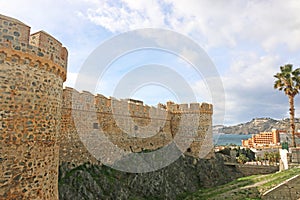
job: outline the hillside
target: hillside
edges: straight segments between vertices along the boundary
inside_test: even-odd
[[[180,195],[198,191],[201,188],[214,187],[218,185],[225,184],[242,176],[240,172],[230,166],[224,165],[223,155],[219,154],[215,154],[215,158],[210,160],[202,159],[197,159],[187,156],[182,156],[172,164],[162,169],[153,172],[136,174],[118,171],[103,165],[104,166],[85,164],[69,170],[65,165],[60,165],[59,178],[59,200],[104,199],[154,199],[175,199]]]
[[[216,126],[214,128],[215,132],[229,134],[256,134],[260,132],[269,131],[273,129],[285,130],[289,130],[289,119],[277,120],[270,118],[255,118],[251,120],[251,121],[232,126],[222,126],[224,127]],[[296,130],[300,128],[300,118],[296,118],[295,120]]]
[[[212,188],[207,189],[203,189],[196,192],[185,197],[185,200],[198,199],[203,199],[207,200],[208,199],[212,200],[227,199],[233,200],[256,199],[272,199],[275,197],[264,196],[266,191],[280,184],[284,183],[289,179],[296,176],[300,174],[300,168],[293,168],[288,170],[272,174],[264,175],[256,175],[245,177],[240,178],[227,184],[220,186]],[[290,190],[284,190],[278,195],[279,199],[298,199],[300,197],[299,192],[299,188],[291,187]],[[289,198],[291,194],[292,195],[299,195],[294,198]]]

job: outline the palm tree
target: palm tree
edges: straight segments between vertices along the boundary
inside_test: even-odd
[[[275,153],[275,157],[276,165],[278,165],[276,164],[280,162],[280,153],[278,152]]]
[[[267,166],[267,160],[269,160],[269,152],[265,152],[264,155],[265,166],[266,164]]]
[[[299,93],[300,87],[300,68],[293,70],[293,65],[291,64],[286,64],[288,65],[280,66],[280,72],[274,75],[276,79],[274,85],[274,89],[278,89],[281,91],[282,89],[287,96],[288,96],[289,100],[290,110],[289,108],[290,114],[290,127],[292,135],[292,146],[296,148],[295,135],[295,128],[294,117],[295,113],[294,102],[294,97]]]

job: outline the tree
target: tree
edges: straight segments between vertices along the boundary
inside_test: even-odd
[[[274,85],[274,89],[278,89],[281,91],[283,90],[286,95],[288,96],[290,109],[289,108],[290,114],[290,126],[292,137],[292,146],[296,148],[295,135],[295,128],[294,117],[295,113],[294,102],[294,97],[299,93],[300,87],[300,68],[293,70],[293,65],[291,64],[286,64],[288,65],[280,66],[280,72],[275,74],[274,76],[276,79]]]
[[[269,160],[269,152],[265,152],[264,155],[265,166],[267,164],[267,160]]]
[[[258,165],[258,162],[261,166],[261,162],[262,158],[259,156],[257,156],[256,160]]]
[[[280,153],[278,152],[275,153],[275,157],[276,165],[278,165],[276,164],[280,162]]]
[[[270,165],[273,164],[273,166],[275,162],[276,164],[275,159],[275,153],[274,152],[270,152],[269,155],[269,161]]]
[[[244,164],[249,160],[246,156],[245,154],[240,154],[238,158],[238,162],[242,164]]]
[[[250,161],[254,161],[255,159],[255,154],[251,149],[247,148],[246,151],[246,156],[249,160]]]

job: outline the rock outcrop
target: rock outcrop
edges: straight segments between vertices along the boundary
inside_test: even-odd
[[[183,197],[188,193],[194,192],[203,187],[211,187],[223,184],[242,176],[240,172],[237,171],[235,167],[224,165],[223,155],[217,153],[214,159],[207,160],[205,159],[198,159],[187,156],[183,156],[169,166],[154,172],[135,174],[118,171],[103,165],[103,166],[98,165],[84,164],[78,167],[69,170],[66,163],[60,166],[59,188],[59,195],[61,200],[65,200],[70,199],[74,200],[79,199],[174,199]]]

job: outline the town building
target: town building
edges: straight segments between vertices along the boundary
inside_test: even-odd
[[[274,129],[270,132],[262,132],[258,134],[253,135],[252,137],[246,140],[242,140],[242,146],[246,148],[253,148],[257,149],[266,148],[280,148],[282,144],[283,143],[287,143],[289,147],[290,146],[292,141],[292,135],[286,131],[284,130],[278,130]],[[297,130],[299,131],[295,133],[295,138],[297,146],[300,145],[300,130]]]
[[[279,146],[280,144],[280,139],[279,134],[281,131],[274,129],[270,132],[262,132],[258,134],[253,135],[252,137],[247,140],[242,140],[242,146],[248,148],[265,148]]]

